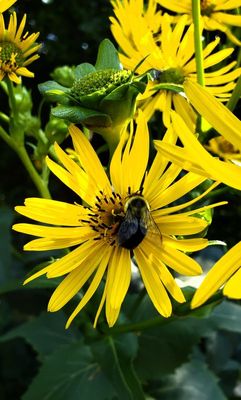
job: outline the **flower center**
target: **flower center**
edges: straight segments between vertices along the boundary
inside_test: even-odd
[[[16,45],[12,43],[8,42],[0,42],[0,69],[7,73],[12,73],[10,72],[14,71],[22,65],[24,60],[22,55],[22,51],[16,47]]]
[[[119,86],[129,81],[133,71],[125,70],[121,70],[107,69],[87,74],[82,78],[75,80],[72,87],[71,92],[74,97],[79,97],[92,94],[93,93],[98,92],[98,94],[107,94]]]
[[[131,250],[138,246],[147,234],[147,225],[146,223],[149,212],[149,206],[142,194],[136,193],[131,195],[129,191],[126,197],[119,196],[120,194],[113,192],[111,196],[104,195],[104,194],[101,190],[96,197],[95,207],[90,209],[89,220],[82,220],[82,222],[87,223],[97,234],[94,240],[104,240],[111,246],[119,246]]]
[[[170,68],[163,71],[156,71],[155,76],[155,80],[159,81],[157,82],[160,83],[169,83],[182,85],[184,82],[185,78],[183,73],[181,69],[175,68]]]
[[[201,0],[201,15],[210,16],[213,12],[215,8],[215,3],[214,5],[213,1],[207,0]]]

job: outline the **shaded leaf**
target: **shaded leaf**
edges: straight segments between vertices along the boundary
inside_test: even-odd
[[[76,341],[77,334],[74,329],[65,330],[64,327],[66,322],[66,318],[63,312],[60,312],[52,314],[48,313],[43,313],[39,316],[13,329],[7,333],[0,337],[0,342],[2,342],[21,337],[25,339],[41,356],[47,356],[60,347],[64,345],[68,345],[71,343]]]
[[[26,393],[22,396],[22,400],[75,400],[79,399],[84,400],[109,400],[115,398],[115,392],[111,383],[107,380],[98,364],[96,363],[88,346],[84,346],[83,341],[78,342],[62,348],[51,355],[42,366],[38,375],[33,380]]]

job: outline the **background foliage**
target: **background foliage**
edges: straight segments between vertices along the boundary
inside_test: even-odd
[[[46,314],[47,303],[56,281],[42,278],[22,288],[22,281],[31,269],[59,253],[23,253],[22,247],[26,238],[22,235],[10,232],[12,223],[22,219],[13,212],[14,205],[22,204],[25,197],[36,196],[36,191],[25,170],[11,149],[1,141],[0,172],[0,255],[0,396],[0,400],[62,400],[109,399],[136,400],[147,398],[167,400],[175,399],[210,400],[237,399],[241,398],[240,368],[241,364],[241,310],[239,302],[224,301],[212,310],[210,306],[204,307],[201,314],[198,310],[189,315],[181,306],[174,307],[174,317],[167,322],[159,316],[158,325],[146,330],[137,329],[139,321],[149,320],[157,315],[148,299],[144,298],[141,307],[137,308],[138,298],[134,285],[124,307],[125,320],[120,323],[132,321],[133,331],[128,333],[102,332],[106,328],[101,323],[96,331],[85,322],[94,318],[91,303],[68,331],[64,330],[66,318],[64,311],[53,314]],[[36,85],[47,80],[54,68],[61,65],[74,65],[86,61],[94,64],[99,42],[106,37],[111,38],[108,18],[111,13],[111,6],[107,0],[90,0],[84,3],[77,0],[20,0],[16,6],[19,17],[27,12],[30,31],[41,31],[40,39],[43,43],[40,59],[31,67],[37,77],[33,80],[25,80],[26,86],[31,90],[33,98],[33,112],[37,113],[41,98]],[[240,225],[240,194],[231,188],[219,198],[224,201],[232,198],[232,208],[215,211],[214,219],[208,237],[226,241],[229,247],[241,240]],[[207,268],[222,254],[221,248],[211,248],[196,255]],[[54,199],[74,201],[67,189],[52,178],[51,189]],[[192,296],[193,289],[186,288],[186,295]],[[43,120],[48,118],[47,108],[42,114]],[[94,144],[97,148],[101,144],[95,139]],[[158,126],[159,120],[152,122]]]

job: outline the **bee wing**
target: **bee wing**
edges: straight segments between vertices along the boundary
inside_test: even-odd
[[[160,231],[151,214],[152,213],[146,213],[143,219],[142,223],[144,224],[145,230],[147,230],[150,235],[157,235],[160,239],[161,241],[162,236]]]
[[[137,218],[132,216],[131,214],[127,212],[125,218],[121,224],[118,233],[118,241],[120,246],[127,241],[137,232],[138,228],[138,220]]]

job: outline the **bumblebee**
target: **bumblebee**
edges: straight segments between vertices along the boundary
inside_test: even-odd
[[[124,209],[125,216],[120,224],[118,231],[118,245],[127,249],[131,250],[137,247],[142,241],[146,235],[151,224],[153,226],[160,236],[160,233],[157,227],[151,217],[149,205],[142,195],[134,195],[129,197],[125,204]]]

